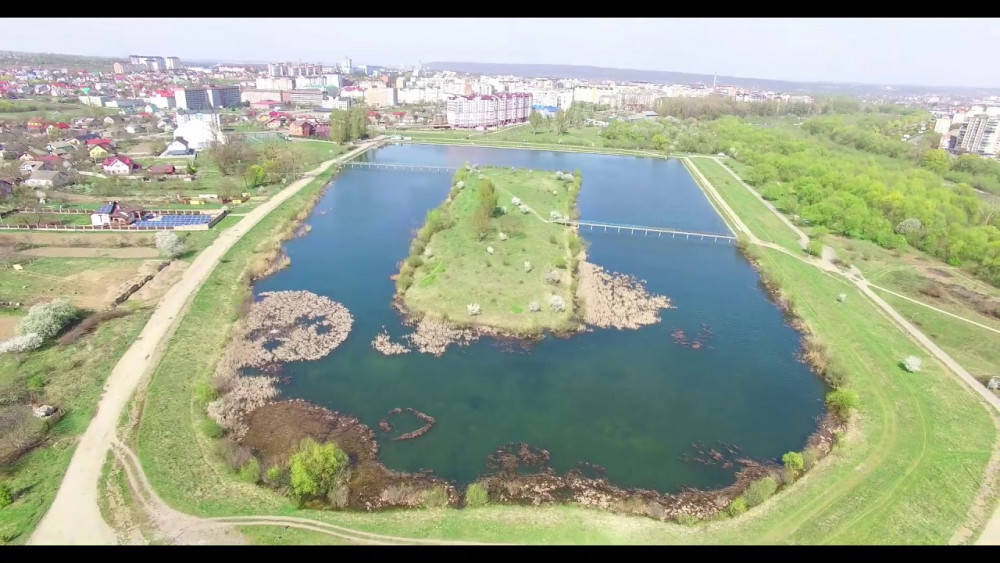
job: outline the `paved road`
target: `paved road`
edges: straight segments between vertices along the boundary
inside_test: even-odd
[[[98,486],[102,467],[112,443],[119,417],[142,378],[156,366],[161,349],[171,335],[189,300],[208,277],[220,260],[238,240],[269,213],[308,184],[315,176],[333,164],[353,157],[368,149],[369,145],[322,164],[250,212],[236,225],[221,233],[214,243],[202,252],[185,272],[179,282],[166,293],[139,336],[116,365],[107,381],[95,415],[79,442],[55,499],[30,539],[29,544],[107,545],[118,543],[114,532],[104,521],[97,506]]]

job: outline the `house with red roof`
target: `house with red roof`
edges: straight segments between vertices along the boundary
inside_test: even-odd
[[[63,122],[59,122],[52,125],[57,129],[64,130],[69,129],[71,128],[69,124]]]
[[[129,157],[117,155],[105,159],[102,163],[102,167],[105,173],[116,175],[127,175],[132,173],[133,171],[141,169],[141,166],[134,162]]]
[[[87,139],[86,143],[88,147],[96,145],[108,145],[112,147],[116,146],[115,145],[115,141],[113,139],[103,138],[93,138],[91,139]]]
[[[313,135],[315,128],[312,123],[303,120],[292,122],[289,128],[289,134],[293,136],[305,137],[309,137]]]

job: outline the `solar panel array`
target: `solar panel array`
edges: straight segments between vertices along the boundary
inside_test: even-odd
[[[95,213],[105,214],[110,213],[113,209],[113,205],[111,204],[106,204],[98,209]]]
[[[158,216],[148,216],[141,220],[134,222],[133,225],[138,227],[161,228],[169,228],[205,224],[210,222],[213,217],[209,215],[162,215]]]

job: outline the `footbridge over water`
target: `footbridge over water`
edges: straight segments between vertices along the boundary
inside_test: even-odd
[[[686,239],[709,240],[716,242],[721,241],[733,244],[737,240],[735,236],[715,233],[708,233],[660,227],[644,226],[593,221],[551,220],[552,223],[581,227],[587,227],[591,230],[600,229],[606,232],[612,231],[617,233],[640,234],[647,236],[654,233],[658,236],[669,235],[673,238],[682,237]]]
[[[596,221],[586,221],[561,219],[559,220],[549,220],[549,222],[578,227],[586,227],[591,230],[598,229],[608,232],[649,235],[654,234],[659,237],[669,235],[673,238],[682,237],[688,240],[692,239],[704,241],[735,243],[736,237],[731,235],[690,231],[665,227],[644,226]],[[388,163],[356,161],[349,161],[342,165],[346,167],[380,170],[417,172],[454,172],[458,168],[415,164]]]

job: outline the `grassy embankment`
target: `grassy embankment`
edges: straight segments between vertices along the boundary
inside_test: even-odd
[[[547,329],[567,329],[572,324],[575,265],[570,248],[571,240],[579,251],[579,239],[570,227],[548,222],[531,213],[522,213],[511,201],[515,197],[547,220],[552,209],[569,218],[575,206],[575,193],[573,181],[557,180],[551,172],[487,168],[480,170],[487,180],[479,180],[476,174],[456,173],[455,183],[464,182],[464,189],[453,188],[451,197],[428,217],[440,217],[444,228],[436,231],[425,223],[411,247],[411,255],[405,262],[400,276],[413,279],[402,295],[408,309],[418,313],[465,323],[488,326],[518,333],[537,333]],[[499,204],[509,211],[491,218],[487,236],[480,238],[476,221],[482,185],[492,181],[498,195]],[[559,295],[565,304],[565,310],[555,312],[548,302],[552,295]],[[474,316],[468,313],[467,304],[479,303],[482,313]],[[545,278],[553,272],[561,281],[557,284],[548,283]],[[541,306],[540,312],[530,312],[529,305],[533,300]],[[425,246],[432,249],[432,256],[423,255]],[[531,271],[525,271],[525,261],[532,263]],[[426,232],[433,232],[428,241],[422,240]],[[500,232],[510,238],[501,241]]]
[[[500,131],[486,132],[446,130],[426,131],[391,130],[386,134],[396,134],[411,138],[413,142],[425,144],[444,144],[544,150],[658,157],[668,157],[665,153],[649,150],[622,149],[604,146],[600,133],[601,129],[596,127],[582,127],[570,128],[566,134],[561,135],[547,131],[533,134],[529,125]]]
[[[852,240],[827,235],[823,242],[834,247],[839,257],[858,268],[870,282],[882,288],[996,330],[1000,330],[1000,290],[975,279],[972,274],[940,262],[915,249],[889,251],[867,241]],[[1000,375],[1000,334],[953,317],[877,288],[875,290],[901,314],[920,328],[930,338],[984,384],[993,376]]]
[[[296,514],[366,531],[418,538],[425,537],[501,542],[542,543],[946,543],[965,521],[995,443],[996,429],[987,410],[938,364],[928,361],[920,374],[905,374],[897,364],[902,357],[923,352],[848,283],[774,250],[760,249],[760,268],[778,282],[810,329],[827,344],[829,352],[862,398],[855,426],[826,461],[786,491],[738,519],[690,527],[566,506],[538,507],[492,506],[477,509],[401,511],[373,514],[297,511],[291,502],[273,492],[241,483],[212,451],[210,440],[197,429],[203,412],[195,397],[196,385],[208,382],[244,295],[244,272],[301,203],[302,193],[273,213],[238,243],[200,291],[173,340],[151,384],[139,436],[139,451],[146,471],[159,494],[175,508],[204,516],[246,514]],[[759,202],[729,199],[730,204],[744,219],[769,212]],[[838,293],[849,295],[843,304],[835,300]]]
[[[802,248],[798,243],[798,238],[792,230],[770,211],[734,177],[711,158],[703,157],[691,157],[690,159],[727,202],[736,210],[742,220],[753,233],[762,240],[774,242],[794,252],[802,252]],[[740,213],[739,209],[751,209],[755,212],[749,213]]]
[[[64,347],[54,343],[29,354],[0,356],[0,388],[15,391],[30,389],[44,402],[59,406],[66,414],[51,430],[42,445],[21,457],[9,466],[0,466],[0,481],[8,483],[15,493],[15,503],[0,510],[0,543],[24,543],[53,500],[72,455],[77,437],[85,430],[92,417],[105,380],[118,359],[131,344],[151,315],[152,308],[135,310],[131,315],[102,323],[93,334]]]

